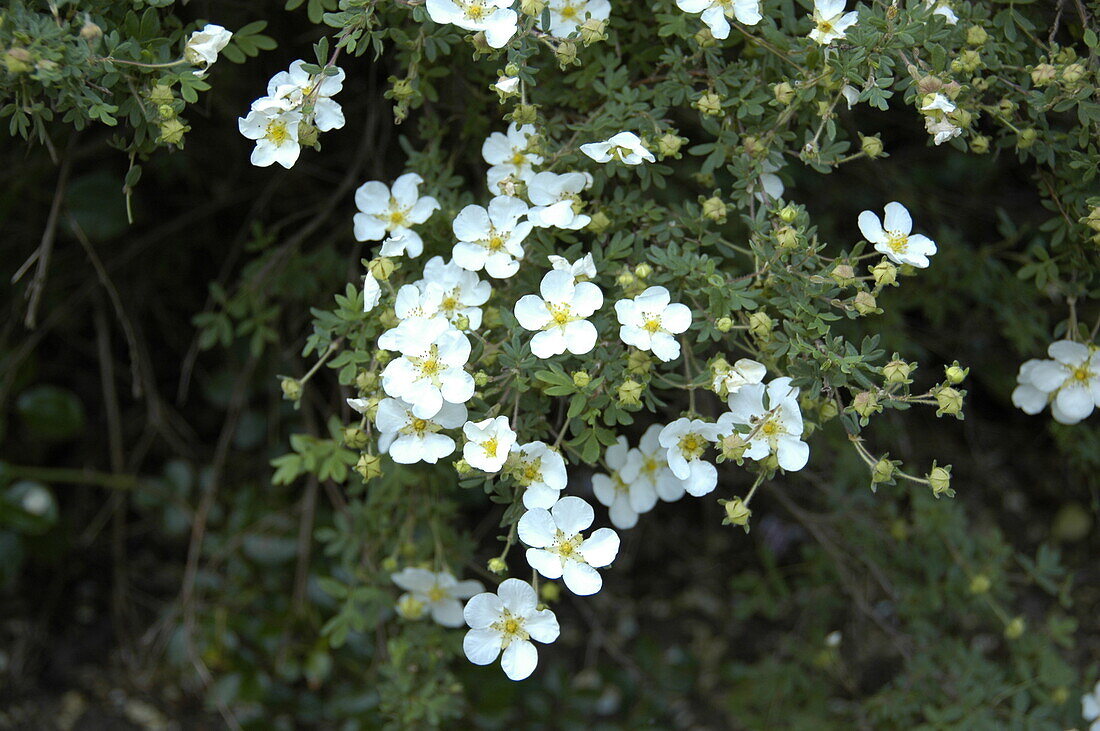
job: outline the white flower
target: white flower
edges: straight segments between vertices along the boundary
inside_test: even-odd
[[[390,579],[399,587],[407,592],[398,599],[398,606],[410,606],[410,599],[421,612],[426,608],[435,622],[443,626],[454,628],[464,624],[462,601],[484,591],[482,583],[475,580],[459,581],[447,571],[435,572],[426,569],[409,567],[393,574]]]
[[[761,166],[763,171],[759,178],[759,186],[751,180],[746,187],[746,191],[753,194],[756,199],[765,204],[782,198],[785,188],[783,181],[776,173],[781,169],[781,157],[779,164],[770,160],[764,160]]]
[[[334,75],[311,75],[302,68],[307,63],[300,59],[291,64],[288,71],[279,72],[270,79],[267,88],[267,97],[256,101],[252,107],[257,108],[277,106],[287,110],[294,109],[304,112],[307,103],[313,108],[310,117],[319,131],[326,131],[342,128],[346,122],[340,104],[331,98],[342,90],[345,72],[336,66]]]
[[[590,352],[595,345],[598,335],[595,326],[586,319],[603,305],[603,294],[598,286],[590,282],[575,282],[571,273],[553,269],[543,277],[540,287],[541,297],[534,295],[525,295],[515,304],[514,312],[519,324],[527,330],[536,332],[531,341],[530,347],[533,354],[540,358],[548,358],[568,351],[578,355]]]
[[[290,169],[299,157],[298,128],[302,120],[301,114],[296,111],[287,111],[273,107],[262,109],[253,109],[244,117],[238,119],[239,132],[247,138],[256,141],[256,146],[251,155],[251,164],[264,168],[276,162],[285,168]]]
[[[409,340],[415,348],[421,338],[426,322],[437,318],[441,322],[448,322],[439,314],[444,290],[438,287],[421,288],[411,284],[406,284],[399,289],[395,297],[394,310],[396,316],[400,321],[397,326],[386,331],[378,338],[378,347],[384,350],[402,351]]]
[[[578,27],[590,18],[596,20],[605,21],[609,18],[611,7],[609,0],[550,0],[548,7],[550,18],[550,34],[559,37],[566,37],[577,31]],[[542,27],[540,16],[536,24],[539,30],[548,30]]]
[[[488,592],[473,596],[466,605],[463,612],[466,623],[471,628],[464,637],[463,649],[470,662],[479,665],[487,665],[495,661],[503,649],[501,663],[505,674],[512,680],[521,680],[529,676],[537,665],[537,651],[530,639],[546,644],[555,641],[561,630],[553,612],[548,609],[537,610],[538,598],[532,585],[512,577],[503,581],[495,594]]]
[[[934,7],[932,14],[940,16],[944,18],[947,25],[956,25],[958,21],[958,17],[949,5],[941,0],[927,0],[926,7]]]
[[[814,7],[812,16],[815,27],[808,36],[821,45],[827,45],[836,40],[845,38],[845,31],[857,22],[859,12],[853,11],[844,14],[845,0],[814,0]]]
[[[521,199],[505,196],[497,196],[490,201],[488,209],[475,205],[469,205],[462,209],[453,221],[452,229],[459,242],[455,244],[452,254],[454,262],[464,269],[475,272],[484,269],[489,276],[496,278],[507,278],[515,274],[524,255],[522,243],[532,230],[531,222],[519,220],[529,209]]]
[[[1082,716],[1084,720],[1092,722],[1088,731],[1100,731],[1100,682],[1098,682],[1091,693],[1083,696],[1081,700],[1082,708]]]
[[[606,163],[612,160],[616,160],[626,165],[632,166],[640,164],[644,161],[655,162],[655,157],[642,143],[639,137],[633,132],[625,131],[616,134],[604,142],[595,142],[581,145],[580,150],[589,157],[599,163]]]
[[[470,466],[489,473],[500,472],[516,440],[516,433],[510,428],[507,416],[498,416],[477,422],[466,422],[462,429],[467,441],[463,449],[463,457]]]
[[[464,405],[445,402],[434,416],[425,419],[414,415],[411,404],[400,399],[386,398],[379,403],[374,421],[380,433],[378,448],[388,453],[396,464],[413,464],[421,461],[432,464],[454,452],[457,443],[449,436],[438,433],[443,429],[456,429],[466,422],[467,410]]]
[[[1052,417],[1060,423],[1070,425],[1075,424],[1088,417],[1100,404],[1100,351],[1085,344],[1064,340],[1052,343],[1047,350],[1053,360],[1029,360],[1022,365],[1018,377],[1019,384],[1012,394],[1013,403],[1027,413],[1037,415],[1050,400]]]
[[[390,234],[396,245],[413,257],[422,253],[423,245],[421,238],[411,227],[425,222],[441,206],[434,197],[419,195],[418,188],[423,181],[416,173],[406,173],[396,179],[391,189],[378,180],[365,183],[356,190],[355,202],[359,212],[354,215],[354,236],[357,241],[378,241]],[[394,255],[389,252],[382,255]]]
[[[675,336],[684,332],[690,327],[692,316],[690,309],[682,304],[670,302],[670,292],[664,286],[652,286],[631,300],[620,300],[615,303],[616,315],[621,326],[619,333],[623,342],[640,349],[651,351],[663,362],[668,362],[680,356],[680,345]]]
[[[728,404],[730,411],[719,417],[720,434],[724,436],[737,432],[749,443],[744,455],[759,462],[772,454],[776,455],[780,467],[787,471],[799,471],[806,465],[809,455],[809,446],[801,440],[803,422],[798,401],[799,389],[790,385],[792,380],[786,376],[772,380],[766,387],[761,383],[745,385],[729,398]],[[765,392],[769,402],[764,404]]]
[[[690,494],[697,497],[711,492],[717,484],[717,471],[714,465],[706,461],[702,457],[709,443],[716,441],[719,434],[719,425],[696,419],[679,418],[663,428],[658,437],[659,443],[666,451],[666,458],[670,469],[677,479],[683,481],[685,490]]]
[[[641,479],[640,474],[643,458],[638,449],[629,449],[625,437],[619,436],[616,444],[608,448],[605,454],[605,461],[611,474],[595,474],[592,479],[593,489],[596,499],[602,504],[608,507],[610,520],[616,528],[629,529],[636,525],[639,514],[647,512],[653,508],[657,501],[657,494],[654,486],[646,479]]]
[[[607,528],[596,529],[586,540],[582,532],[593,524],[594,514],[592,507],[580,497],[567,496],[557,501],[550,510],[538,508],[527,511],[520,519],[518,525],[518,538],[531,547],[525,552],[529,565],[545,578],[554,579],[563,578],[566,586],[574,594],[585,596],[597,593],[602,588],[602,578],[596,568],[610,565],[618,552],[620,541],[614,530]]]
[[[510,8],[514,0],[427,0],[426,7],[429,15],[434,22],[442,24],[452,24],[464,29],[474,31],[484,31],[489,46],[498,49],[504,47],[517,32],[517,13]]]
[[[474,379],[464,369],[471,352],[470,342],[464,334],[453,328],[441,318],[424,321],[424,325],[416,336],[405,338],[401,345],[401,357],[396,358],[387,365],[382,375],[382,387],[389,396],[402,399],[411,404],[414,415],[423,419],[431,418],[439,412],[445,401],[454,404],[463,404],[474,395]]]
[[[581,229],[590,223],[591,218],[579,212],[582,204],[579,194],[593,184],[592,177],[585,173],[576,172],[561,174],[550,172],[542,172],[534,175],[527,181],[528,196],[533,206],[528,213],[528,220],[536,227],[554,227],[575,230]]]
[[[516,464],[514,473],[518,482],[524,487],[523,502],[525,508],[550,508],[558,499],[567,482],[567,474],[565,461],[562,455],[540,440],[521,445],[513,445],[511,450],[516,456]]]
[[[509,176],[516,180],[526,182],[534,175],[533,167],[543,163],[543,158],[536,154],[525,152],[529,142],[529,138],[536,133],[533,125],[528,124],[518,127],[512,122],[505,133],[495,131],[483,143],[481,152],[484,160],[491,166],[487,173],[489,191],[496,195],[501,195],[500,181]]]
[[[636,482],[640,481],[650,486],[661,500],[671,503],[680,499],[685,495],[685,484],[671,472],[667,459],[667,449],[661,446],[659,439],[663,424],[651,424],[644,433],[637,448],[631,451],[623,471],[624,478],[632,485]]]
[[[370,312],[373,308],[377,306],[381,298],[381,289],[377,279],[369,272],[364,275],[363,291],[364,303],[363,312]]]
[[[219,54],[227,45],[233,34],[220,25],[212,24],[207,24],[200,30],[194,31],[185,45],[184,58],[191,65],[200,67],[199,71],[194,72],[196,76],[202,76],[209,66],[216,62]]]
[[[850,110],[858,103],[860,94],[861,94],[860,90],[853,86],[846,83],[841,89],[841,93],[847,104],[847,108]]]
[[[518,94],[520,82],[519,77],[502,75],[498,79],[490,88],[496,91],[500,96],[502,100]]]
[[[762,18],[760,0],[676,0],[677,6],[682,10],[689,13],[702,13],[701,18],[716,39],[728,39],[731,27],[727,18],[735,17],[739,23],[752,26],[759,23]]]
[[[592,254],[590,253],[573,262],[569,262],[566,258],[555,255],[548,255],[548,259],[553,270],[565,271],[570,273],[575,281],[583,281],[594,278],[597,273]]]
[[[437,256],[430,259],[424,266],[424,278],[417,282],[416,286],[425,294],[438,293],[438,312],[453,323],[460,317],[465,317],[469,321],[468,329],[473,330],[480,328],[483,314],[481,308],[491,295],[491,285],[487,282],[483,281],[474,273],[463,268],[453,261],[444,262],[443,257]]]
[[[926,112],[925,117],[926,131],[934,136],[934,144],[939,145],[961,134],[962,130],[947,119],[946,115],[956,110],[957,106],[944,95],[936,92],[931,100],[927,101],[921,108],[921,112]]]
[[[884,220],[880,221],[878,215],[871,211],[862,211],[858,218],[858,226],[865,239],[874,245],[875,250],[886,255],[890,260],[897,264],[908,264],[918,268],[926,268],[929,264],[929,257],[937,252],[937,245],[925,235],[910,235],[913,227],[911,216],[905,207],[897,201],[886,204]]]
[[[743,386],[761,383],[766,374],[766,367],[762,364],[753,360],[743,358],[738,360],[727,370],[723,370],[715,374],[712,388],[721,396],[726,397],[737,393]]]

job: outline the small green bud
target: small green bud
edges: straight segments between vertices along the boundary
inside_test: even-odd
[[[704,217],[719,224],[724,224],[727,219],[727,206],[718,196],[713,196],[702,201],[702,209]]]
[[[1033,128],[1025,128],[1019,132],[1016,146],[1020,149],[1026,149],[1032,147],[1038,136],[1038,132]]]
[[[344,444],[351,449],[362,449],[368,446],[369,440],[365,431],[357,427],[345,427],[342,432]]]
[[[749,445],[747,441],[737,433],[733,433],[725,436],[719,442],[719,447],[721,455],[724,459],[736,461],[740,463],[743,459]]]
[[[857,312],[862,316],[873,314],[882,312],[877,306],[876,298],[870,292],[864,291],[859,291],[852,302]]]
[[[695,33],[693,37],[700,47],[705,48],[709,48],[716,45],[717,41],[709,29],[710,28],[703,28]]]
[[[748,533],[748,526],[752,511],[748,508],[739,496],[727,501],[723,501],[726,516],[724,524],[743,526]]]
[[[797,218],[798,214],[798,210],[795,206],[788,204],[781,209],[778,213],[780,220],[788,224],[793,223]]]
[[[397,267],[395,263],[391,258],[385,257],[379,257],[372,260],[368,263],[368,269],[375,278],[380,281],[387,281]]]
[[[990,590],[992,583],[989,577],[983,574],[977,574],[971,578],[969,586],[970,593],[978,595],[986,593]]]
[[[462,475],[470,473],[473,468],[465,459],[459,459],[454,464],[454,468],[457,474]]]
[[[283,378],[280,383],[281,388],[284,398],[291,401],[297,401],[301,398],[302,390],[302,383],[296,379],[288,378]]]
[[[102,28],[89,19],[86,19],[80,31],[80,36],[86,41],[92,42],[98,40],[103,34]]]
[[[1004,96],[998,103],[998,112],[1003,116],[1010,116],[1016,109],[1018,105],[1010,99]]]
[[[1064,68],[1061,75],[1062,81],[1069,86],[1075,86],[1085,78],[1086,74],[1086,68],[1080,63],[1073,63]]]
[[[976,135],[970,139],[969,146],[971,151],[977,154],[985,154],[989,152],[990,146],[990,137],[983,135]]]
[[[161,122],[159,126],[160,132],[159,140],[167,144],[179,145],[183,142],[184,134],[190,129],[177,118],[172,118]]]
[[[407,102],[417,95],[416,89],[411,79],[403,78],[399,79],[395,77],[391,77],[392,88],[389,96],[399,102]]]
[[[839,408],[836,403],[836,402],[830,399],[822,402],[819,409],[820,418],[824,422],[836,417],[839,413]]]
[[[871,270],[876,285],[880,287],[896,284],[897,271],[897,267],[889,261],[884,260],[875,266]]]
[[[381,463],[381,457],[365,452],[360,455],[355,467],[356,472],[360,474],[364,481],[369,481],[382,475]]]
[[[468,316],[460,313],[455,318],[453,323],[456,329],[463,331],[469,330],[470,326],[470,321]]]
[[[317,127],[312,124],[307,123],[303,121],[298,125],[298,141],[301,146],[308,147],[312,147],[317,144],[319,136],[319,131]]]
[[[1052,691],[1051,696],[1052,702],[1058,705],[1063,705],[1070,699],[1070,690],[1064,686],[1059,686]]]
[[[33,56],[27,49],[16,47],[8,49],[4,54],[3,62],[8,71],[14,75],[30,72],[33,68]]]
[[[894,462],[884,457],[875,464],[872,470],[872,484],[885,483],[892,481],[896,470],[896,466]]]
[[[163,84],[156,84],[150,90],[148,94],[149,101],[159,106],[173,102],[175,98],[170,86]]]
[[[634,350],[628,355],[627,366],[627,370],[629,373],[641,375],[649,372],[652,366],[652,359],[646,351]]]
[[[594,43],[605,40],[607,36],[605,31],[607,23],[605,20],[599,20],[595,18],[589,17],[579,27],[582,44],[586,47]]]
[[[938,405],[937,416],[948,415],[958,415],[962,411],[963,403],[963,394],[954,388],[949,386],[945,386],[936,390],[935,397]]]
[[[989,37],[987,32],[980,26],[975,25],[968,28],[967,31],[966,40],[967,44],[974,46],[980,46],[987,42]]]
[[[874,414],[882,411],[882,406],[879,404],[877,394],[869,391],[865,391],[856,394],[853,399],[851,407],[854,412],[866,419]]]
[[[775,321],[763,312],[754,312],[749,318],[749,332],[755,337],[761,340],[768,340],[775,325]]]
[[[773,93],[776,100],[780,105],[787,106],[791,103],[795,95],[795,90],[789,82],[784,81],[777,84],[773,85]]]
[[[692,106],[704,114],[710,116],[720,116],[723,114],[722,103],[722,97],[713,91],[709,91],[704,93],[694,102]]]
[[[862,152],[872,159],[879,157],[883,154],[883,144],[880,138],[876,136],[865,136],[860,134]]]
[[[540,597],[544,603],[552,603],[558,601],[561,596],[561,589],[559,584],[550,581],[540,584],[539,591]]]
[[[168,120],[176,117],[177,113],[174,107],[170,104],[162,104],[157,107],[158,118],[162,120]]]
[[[641,404],[641,398],[644,388],[641,384],[632,379],[628,379],[621,384],[617,390],[618,401],[621,405],[628,406],[635,406]]]
[[[675,134],[668,132],[659,137],[656,144],[657,150],[662,158],[680,158],[680,151],[685,139]]]
[[[950,497],[954,497],[955,491],[950,487],[951,481],[951,466],[947,465],[942,467],[938,466],[934,465],[930,473],[926,476],[930,485],[934,496],[938,498],[941,494]]]
[[[964,128],[968,128],[971,124],[973,120],[973,115],[967,110],[960,107],[948,115],[951,121],[959,127]]]
[[[387,308],[378,312],[378,317],[379,323],[386,329],[396,327],[400,322],[395,313],[394,308]]]
[[[536,122],[537,118],[537,106],[529,104],[518,104],[515,108],[512,114],[512,119],[517,125],[532,124]]]
[[[734,323],[732,319],[728,317],[722,317],[717,320],[715,327],[716,326],[717,331],[725,333],[732,330]]]
[[[571,41],[565,40],[560,42],[555,51],[555,55],[558,61],[559,66],[564,69],[577,63],[577,47],[575,43]]]
[[[382,570],[388,573],[392,573],[396,571],[399,565],[396,557],[392,556],[388,556],[382,560],[381,565]]]
[[[365,392],[373,390],[377,383],[378,379],[377,374],[371,371],[362,370],[356,376],[356,387],[361,391]]]
[[[945,377],[948,383],[953,384],[958,384],[963,382],[969,373],[970,368],[962,368],[957,360],[949,366],[945,366]]]
[[[488,561],[487,567],[490,572],[496,575],[505,575],[507,572],[507,565],[505,561],[497,556]]]
[[[1093,206],[1090,210],[1089,215],[1080,221],[1094,231],[1100,232],[1100,206]]]
[[[1034,67],[1031,72],[1031,79],[1033,84],[1037,87],[1045,86],[1053,82],[1057,75],[1057,69],[1052,65],[1045,62]]]
[[[625,289],[633,285],[636,281],[635,275],[629,271],[623,271],[616,277],[616,283],[621,287]]]
[[[575,386],[579,388],[584,388],[588,386],[591,381],[590,375],[585,371],[581,370],[582,371],[577,371],[572,374],[572,379]]]
[[[598,211],[591,215],[591,220],[587,227],[590,230],[597,234],[600,234],[607,230],[611,223],[611,221],[608,216],[601,211]]]
[[[798,246],[799,238],[798,232],[790,226],[784,226],[775,231],[776,240],[780,248],[786,250],[794,249]]]
[[[855,273],[853,267],[848,264],[837,264],[832,270],[829,275],[834,281],[841,286],[848,286],[854,283],[855,279]]]
[[[425,611],[425,607],[423,603],[417,599],[411,594],[405,594],[398,601],[396,607],[397,614],[404,619],[414,621],[423,618]]]
[[[1010,621],[1006,626],[1004,630],[1004,635],[1006,639],[1011,640],[1019,639],[1023,635],[1026,630],[1026,620],[1021,616],[1017,616]]]
[[[475,387],[482,388],[488,384],[490,380],[490,375],[483,370],[480,370],[474,373],[474,377]]]
[[[645,279],[652,275],[653,271],[651,265],[643,262],[635,266],[634,273],[639,279]]]
[[[902,360],[892,360],[882,367],[882,371],[887,384],[907,384],[912,382],[909,377],[913,370],[913,365]]]
[[[546,0],[521,0],[520,9],[523,14],[536,18],[540,17],[547,4]]]

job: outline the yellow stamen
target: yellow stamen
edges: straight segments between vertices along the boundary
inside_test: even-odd
[[[275,120],[268,123],[265,129],[265,137],[277,146],[280,146],[289,140],[290,135],[285,122]]]

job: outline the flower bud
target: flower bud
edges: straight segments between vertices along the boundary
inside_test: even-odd
[[[749,331],[755,337],[761,340],[768,340],[775,325],[775,321],[763,312],[756,312],[749,316]]]
[[[537,106],[529,104],[518,104],[512,112],[512,120],[519,126],[525,124],[532,124],[536,122],[537,118]]]
[[[709,29],[710,28],[703,28],[695,33],[693,37],[698,45],[703,48],[709,48],[716,45],[717,41]]]
[[[561,595],[561,589],[559,584],[549,581],[540,585],[539,590],[540,597],[543,602],[550,603],[558,601]]]
[[[691,105],[705,115],[714,116],[720,116],[723,114],[722,103],[722,97],[714,92],[709,91],[704,93]]]
[[[1051,83],[1055,80],[1057,73],[1056,69],[1052,64],[1044,63],[1035,66],[1031,72],[1031,79],[1033,84],[1037,87],[1045,86]]]
[[[656,144],[657,150],[662,158],[680,158],[680,151],[685,139],[675,134],[668,132],[659,137]]]
[[[591,215],[591,220],[587,227],[590,230],[597,234],[600,234],[607,230],[611,223],[611,221],[608,216],[601,211],[597,211]]]
[[[457,474],[461,475],[465,475],[471,472],[473,468],[465,459],[459,459],[453,465]]]
[[[298,141],[301,146],[308,147],[312,147],[317,144],[319,136],[319,131],[317,127],[312,124],[307,123],[303,121],[298,125]]]
[[[393,260],[387,257],[379,257],[372,260],[368,263],[368,269],[375,278],[380,281],[388,280],[390,276],[397,267]]]
[[[619,386],[617,392],[618,402],[625,406],[631,406],[640,405],[642,395],[644,388],[641,384],[632,379],[628,379]]]
[[[854,283],[855,273],[853,267],[848,264],[837,264],[831,271],[829,276],[841,286],[848,286]]]
[[[559,65],[563,70],[577,62],[577,47],[575,43],[571,41],[565,40],[560,42],[555,51],[555,55]]]
[[[882,367],[882,371],[887,384],[907,384],[912,382],[909,377],[913,369],[913,365],[902,360],[892,360]]]
[[[1089,215],[1080,221],[1094,231],[1100,232],[1100,206],[1093,206],[1090,210]]]
[[[963,394],[949,385],[936,389],[935,398],[939,407],[936,413],[937,416],[946,415],[958,415],[962,411],[963,403]]]
[[[369,440],[365,431],[357,427],[345,427],[342,431],[343,440],[345,445],[352,449],[362,449],[368,446]]]
[[[984,594],[990,590],[992,583],[989,577],[983,574],[978,574],[971,578],[969,586],[970,593],[975,594]]]
[[[798,246],[799,238],[798,232],[790,226],[784,226],[775,231],[776,240],[780,248],[786,250],[794,249]]]
[[[643,262],[635,266],[634,273],[639,279],[645,279],[652,275],[653,270],[651,265]]]
[[[623,271],[617,276],[616,281],[617,284],[624,289],[629,287],[635,283],[636,279],[634,274],[629,271]]]
[[[174,107],[170,104],[160,104],[157,108],[158,117],[162,120],[168,120],[177,116],[177,113]]]
[[[634,350],[628,355],[627,366],[627,370],[629,373],[641,375],[649,372],[652,366],[652,359],[646,351]]]
[[[362,370],[358,373],[355,380],[356,386],[359,390],[365,392],[373,390],[377,383],[378,379],[377,374],[371,371]]]
[[[945,366],[945,377],[948,383],[953,384],[959,384],[968,376],[970,368],[962,368],[957,360],[949,366]]]
[[[835,418],[839,413],[839,408],[834,400],[829,399],[822,401],[819,410],[820,418],[822,422]]]
[[[27,49],[15,47],[7,50],[3,56],[3,62],[7,70],[14,75],[30,72],[33,68],[33,56]]]
[[[1009,116],[1016,110],[1017,106],[1015,102],[1005,96],[998,103],[998,112],[1003,116]]]
[[[853,411],[865,419],[873,415],[882,411],[882,407],[878,402],[877,393],[866,391],[855,394],[851,407]]]
[[[505,575],[507,572],[507,565],[505,561],[497,556],[488,561],[487,567],[490,572],[496,575]]]
[[[716,329],[720,332],[726,333],[732,330],[734,324],[732,319],[728,317],[720,317],[715,324]]]
[[[743,460],[745,451],[747,451],[749,444],[741,435],[735,433],[722,437],[719,443],[719,448],[721,455],[724,459],[736,461],[739,463]]]
[[[521,0],[520,5],[520,9],[523,14],[536,18],[540,17],[544,10],[547,4],[546,0]]]
[[[861,151],[869,157],[873,159],[881,156],[884,150],[882,140],[876,136],[863,136],[861,133]]]
[[[1019,149],[1026,149],[1031,147],[1037,139],[1038,135],[1037,131],[1033,128],[1025,128],[1019,132],[1016,146]]]
[[[607,23],[605,20],[599,20],[595,18],[589,17],[579,27],[582,44],[587,47],[592,44],[606,39],[607,37],[605,30]]]
[[[1004,630],[1004,635],[1006,639],[1011,640],[1019,639],[1023,635],[1026,630],[1026,622],[1022,616],[1016,616],[1006,626]]]
[[[952,498],[955,494],[954,490],[950,488],[951,480],[951,466],[949,465],[943,467],[937,466],[934,464],[933,468],[927,476],[930,485],[934,496],[938,498],[941,494]]]
[[[393,308],[387,308],[380,311],[378,315],[379,322],[386,330],[397,326],[400,321],[397,317]]]
[[[971,112],[962,108],[957,108],[956,110],[948,115],[951,121],[957,126],[962,128],[966,128],[970,126],[973,120],[973,116]]]
[[[455,318],[453,322],[455,328],[461,331],[469,330],[470,326],[470,321],[468,316],[460,313]]]
[[[159,126],[160,132],[159,139],[166,144],[179,145],[182,143],[184,134],[190,129],[177,118],[173,118],[162,121]]]
[[[875,464],[872,470],[872,484],[892,482],[896,467],[894,462],[884,457]]]
[[[412,99],[417,93],[412,80],[405,78],[399,79],[395,77],[390,78],[392,86],[389,96],[398,102],[406,102]]]
[[[870,292],[864,291],[860,291],[856,295],[853,301],[853,305],[858,313],[863,316],[871,314],[880,313],[881,311],[877,306],[876,298]]]
[[[727,208],[725,203],[717,196],[713,196],[702,201],[702,211],[705,218],[720,224],[724,224],[727,219]]]
[[[1062,81],[1069,86],[1076,86],[1081,80],[1085,78],[1086,70],[1084,66],[1080,63],[1073,63],[1064,68],[1061,75]]]
[[[300,381],[290,378],[283,378],[280,383],[281,388],[284,398],[296,402],[301,398],[302,390],[302,385]]]
[[[970,139],[969,146],[971,151],[977,154],[987,154],[990,148],[990,137],[983,135],[976,135]]]
[[[875,266],[871,270],[876,285],[880,287],[896,284],[897,270],[896,266],[888,261],[884,260]]]
[[[725,523],[745,527],[747,532],[748,525],[752,512],[740,497],[736,497],[728,501],[724,501],[724,506],[726,518]]]
[[[98,40],[103,34],[102,28],[87,17],[80,31],[80,36],[85,40],[90,42]]]
[[[364,481],[369,481],[382,475],[381,463],[381,457],[365,452],[360,455],[355,467],[356,472],[360,474]]]
[[[1060,686],[1052,690],[1051,699],[1056,705],[1063,705],[1070,699],[1070,690],[1064,686]]]
[[[410,594],[405,594],[398,601],[396,607],[397,614],[404,619],[414,621],[423,618],[425,608],[423,603]]]
[[[967,44],[974,46],[981,46],[987,41],[989,37],[987,32],[980,26],[975,25],[968,28],[967,31],[966,40]]]
[[[783,222],[789,224],[794,222],[798,216],[798,210],[795,206],[788,204],[778,211],[778,216]]]
[[[584,388],[588,386],[591,381],[590,375],[585,371],[581,370],[582,371],[577,371],[572,374],[572,379],[575,386],[579,388]]]
[[[776,100],[780,105],[785,106],[789,105],[795,97],[795,90],[789,82],[784,81],[780,83],[773,85],[773,93]]]
[[[148,94],[148,98],[151,103],[158,105],[170,104],[175,98],[170,86],[163,84],[156,84],[150,90]]]
[[[473,374],[475,386],[479,388],[482,388],[488,384],[490,380],[490,375],[483,370],[479,370]]]

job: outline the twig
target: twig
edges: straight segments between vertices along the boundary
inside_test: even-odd
[[[51,207],[43,234],[38,247],[27,261],[16,273],[11,280],[13,284],[19,280],[32,261],[38,261],[35,274],[27,290],[28,305],[23,324],[29,329],[35,329],[37,322],[37,313],[44,287],[50,259],[56,236],[57,227],[62,205],[70,174],[73,157],[72,153],[76,137],[75,134],[70,140],[62,161]]]

